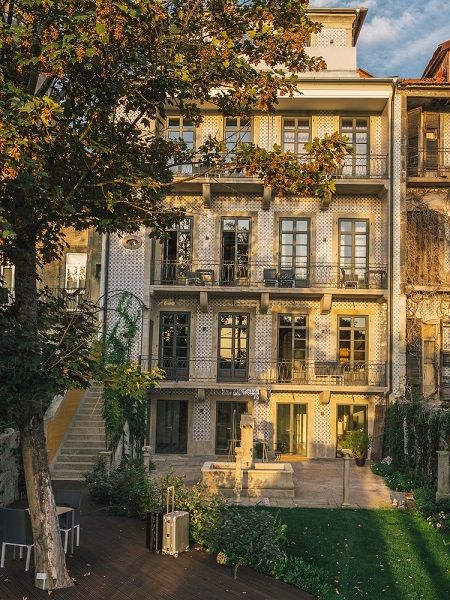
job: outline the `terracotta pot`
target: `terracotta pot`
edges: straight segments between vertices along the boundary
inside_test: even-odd
[[[357,457],[359,458],[355,458],[355,461],[356,465],[361,467],[365,465],[366,458],[364,457]]]

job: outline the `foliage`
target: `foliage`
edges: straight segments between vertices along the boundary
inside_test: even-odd
[[[404,473],[410,478],[416,480],[420,483],[435,487],[437,483],[437,451],[450,449],[450,410],[444,408],[438,409],[418,400],[409,402],[396,402],[389,407],[385,429],[385,454],[391,456],[393,469]]]
[[[129,430],[126,442],[123,447],[123,458],[128,459],[141,458],[141,449],[145,442],[147,397],[148,390],[156,386],[158,381],[163,378],[163,373],[159,368],[151,371],[142,370],[139,363],[131,359],[132,348],[138,329],[137,324],[141,309],[132,315],[132,304],[133,300],[130,294],[126,292],[121,295],[115,313],[115,323],[107,335],[102,347],[96,374],[97,378],[104,381],[102,415],[104,419],[106,432],[114,453],[121,438],[125,438],[125,428],[127,423]],[[129,452],[126,451],[125,445],[129,446]]]
[[[330,586],[328,582],[328,573],[326,570],[309,563],[297,556],[283,555],[275,564],[272,571],[272,575],[277,579],[297,587],[312,594],[317,598],[328,598],[330,593]]]
[[[351,450],[354,458],[356,459],[365,457],[367,451],[372,443],[372,436],[368,435],[366,432],[361,429],[346,431],[341,442],[343,448],[347,448]]]
[[[266,573],[270,573],[275,563],[283,553],[283,548],[286,537],[286,527],[280,523],[276,516],[253,507],[243,508],[231,505],[227,505],[222,511],[216,524],[214,534],[211,541],[210,550],[216,553],[222,552],[226,558],[227,563],[232,565],[235,578],[239,566],[246,565]]]
[[[86,474],[85,478],[88,491],[94,500],[109,507],[110,511],[114,514],[140,518],[144,518],[145,512],[154,508],[157,503],[156,490],[144,467],[135,463],[123,463],[116,469],[109,469],[104,459],[101,457],[94,466],[92,471]]]
[[[442,533],[450,533],[450,500],[444,500],[436,501],[436,497],[434,491],[426,487],[414,488],[414,493],[415,507],[419,514],[426,519],[428,523],[436,528]]]
[[[406,474],[396,470],[392,465],[382,463],[378,463],[371,466],[372,470],[376,475],[382,476],[390,489],[400,491],[411,491],[417,484],[417,482],[413,480]]]

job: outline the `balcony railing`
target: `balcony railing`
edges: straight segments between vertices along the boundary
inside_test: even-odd
[[[433,152],[423,150],[409,155],[408,160],[408,176],[413,177],[446,178],[450,178],[450,148],[445,149],[440,149]]]
[[[344,163],[336,170],[333,176],[338,179],[384,179],[388,178],[388,157],[386,154],[380,155],[371,154],[366,156],[360,156],[350,155],[346,158]],[[176,179],[195,175],[209,177],[214,179],[227,178],[245,178],[258,179],[258,176],[250,176],[246,174],[244,170],[236,171],[215,171],[203,166],[192,164],[171,167]],[[306,155],[298,155],[299,162],[308,162],[310,156]]]
[[[387,267],[383,265],[369,265],[365,268],[350,269],[331,264],[315,264],[303,267],[290,268],[277,266],[269,263],[254,262],[214,263],[199,261],[193,261],[189,263],[181,263],[174,261],[164,261],[156,265],[152,284],[157,285],[184,285],[188,286],[225,287],[292,288],[332,288],[355,289],[387,289]]]
[[[275,361],[236,359],[222,359],[201,358],[195,359],[179,358],[171,359],[167,358],[153,359],[142,357],[142,364],[145,369],[160,367],[165,373],[165,380],[171,382],[181,382],[186,381],[199,384],[230,383],[246,383],[256,385],[281,384],[343,386],[376,386],[381,387],[386,385],[386,363],[358,362],[341,364],[337,362],[327,361],[302,361],[286,359]]]
[[[82,305],[88,298],[88,294],[86,288],[47,288],[42,292],[45,294],[49,294],[54,297],[58,298],[64,302],[64,307],[67,312],[75,312],[81,309]]]

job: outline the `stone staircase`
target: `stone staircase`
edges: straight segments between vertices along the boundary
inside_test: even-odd
[[[52,479],[57,480],[82,480],[85,473],[91,469],[98,457],[100,451],[105,450],[105,439],[104,422],[101,415],[102,402],[101,398],[102,386],[92,386],[87,389],[78,409],[66,433],[55,461],[51,467]]]

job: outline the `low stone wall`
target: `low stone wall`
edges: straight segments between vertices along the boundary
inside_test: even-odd
[[[18,486],[19,473],[17,453],[15,451],[19,445],[19,436],[18,432],[12,429],[8,429],[5,433],[0,434],[0,506],[6,506],[18,499],[19,495]]]

